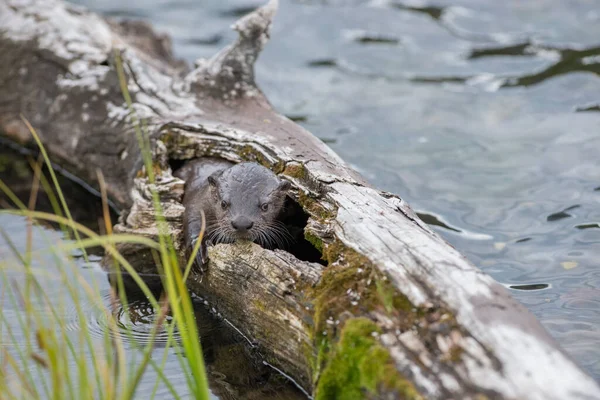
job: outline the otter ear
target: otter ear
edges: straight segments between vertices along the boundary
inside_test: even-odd
[[[278,186],[278,190],[283,192],[287,191],[291,188],[291,184],[289,181],[285,180],[281,180]]]
[[[208,177],[208,181],[211,187],[216,188],[218,185],[218,179],[221,174],[222,171],[218,171],[212,174]]]
[[[211,186],[215,187],[217,186],[217,182],[214,176],[212,176],[212,175],[208,177],[208,181]]]

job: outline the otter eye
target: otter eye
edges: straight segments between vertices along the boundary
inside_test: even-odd
[[[264,212],[268,211],[269,205],[268,203],[262,203],[260,207],[262,211],[266,211]]]
[[[228,209],[226,208],[230,205],[224,200],[221,201],[221,206],[223,210]]]

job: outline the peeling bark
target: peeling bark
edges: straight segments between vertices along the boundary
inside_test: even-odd
[[[38,131],[53,160],[94,186],[97,170],[103,171],[109,195],[124,210],[115,231],[157,237],[150,192],[158,191],[170,232],[177,239],[181,238],[183,182],[172,175],[171,162],[205,156],[219,157],[235,162],[253,159],[293,182],[292,197],[309,216],[303,235],[321,252],[326,265],[301,260],[283,250],[270,251],[253,244],[220,245],[209,248],[210,263],[204,276],[193,275],[188,288],[208,301],[258,348],[267,362],[292,376],[300,385],[320,399],[353,396],[396,398],[600,399],[600,387],[577,367],[526,309],[424,224],[400,197],[376,190],[312,134],[275,112],[254,82],[253,65],[267,40],[278,1],[273,1],[237,22],[238,40],[190,72],[173,56],[167,38],[156,35],[146,23],[112,23],[81,8],[53,0],[0,0],[0,134],[28,147],[33,143],[19,116],[25,115]],[[114,64],[115,50],[121,53],[137,117],[143,120],[151,138],[156,184],[150,184],[143,170],[133,120],[123,100]],[[130,245],[121,249],[141,273],[156,272],[146,249]]]

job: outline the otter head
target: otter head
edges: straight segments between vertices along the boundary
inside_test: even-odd
[[[235,165],[225,170],[214,173],[208,179],[215,206],[215,220],[208,238],[215,243],[224,242],[232,242],[238,240],[250,240],[268,247],[274,246],[283,247],[289,235],[284,225],[277,219],[284,205],[286,194],[290,187],[290,183],[277,177],[272,171],[256,163],[247,162]]]

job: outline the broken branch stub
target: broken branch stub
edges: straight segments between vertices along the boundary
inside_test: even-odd
[[[399,197],[375,189],[312,134],[275,112],[254,82],[253,65],[265,43],[278,2],[273,1],[238,22],[239,38],[230,46],[188,74],[172,56],[167,41],[145,27],[107,21],[79,7],[56,0],[0,1],[0,130],[3,136],[28,146],[33,142],[18,116],[23,113],[37,129],[53,160],[94,187],[98,168],[104,174],[109,195],[124,211],[114,231],[158,236],[150,193],[157,190],[169,229],[179,247],[181,234],[183,181],[173,177],[171,166],[191,158],[206,156],[220,157],[235,162],[249,160],[261,163],[294,183],[290,197],[307,215],[303,236],[322,256],[321,262],[279,250],[266,250],[254,244],[217,245],[209,249],[210,263],[204,277],[192,275],[188,288],[206,299],[256,346],[266,361],[293,377],[305,389],[321,399],[369,397],[391,398],[600,399],[599,385],[581,371],[523,306],[427,227]],[[152,142],[154,183],[150,183],[143,169],[134,127],[136,119],[142,120]],[[137,119],[131,117],[119,86],[113,58],[115,49],[120,51]],[[122,249],[141,272],[155,273],[150,253],[137,245]]]
[[[270,0],[266,5],[247,15],[236,22],[233,27],[239,34],[237,40],[231,45],[226,47],[205,63],[200,61],[198,67],[185,78],[186,89],[195,93],[200,97],[210,96],[225,101],[239,97],[253,97],[260,93],[255,84],[253,66],[264,46],[268,41],[271,22],[277,10],[278,0]]]

